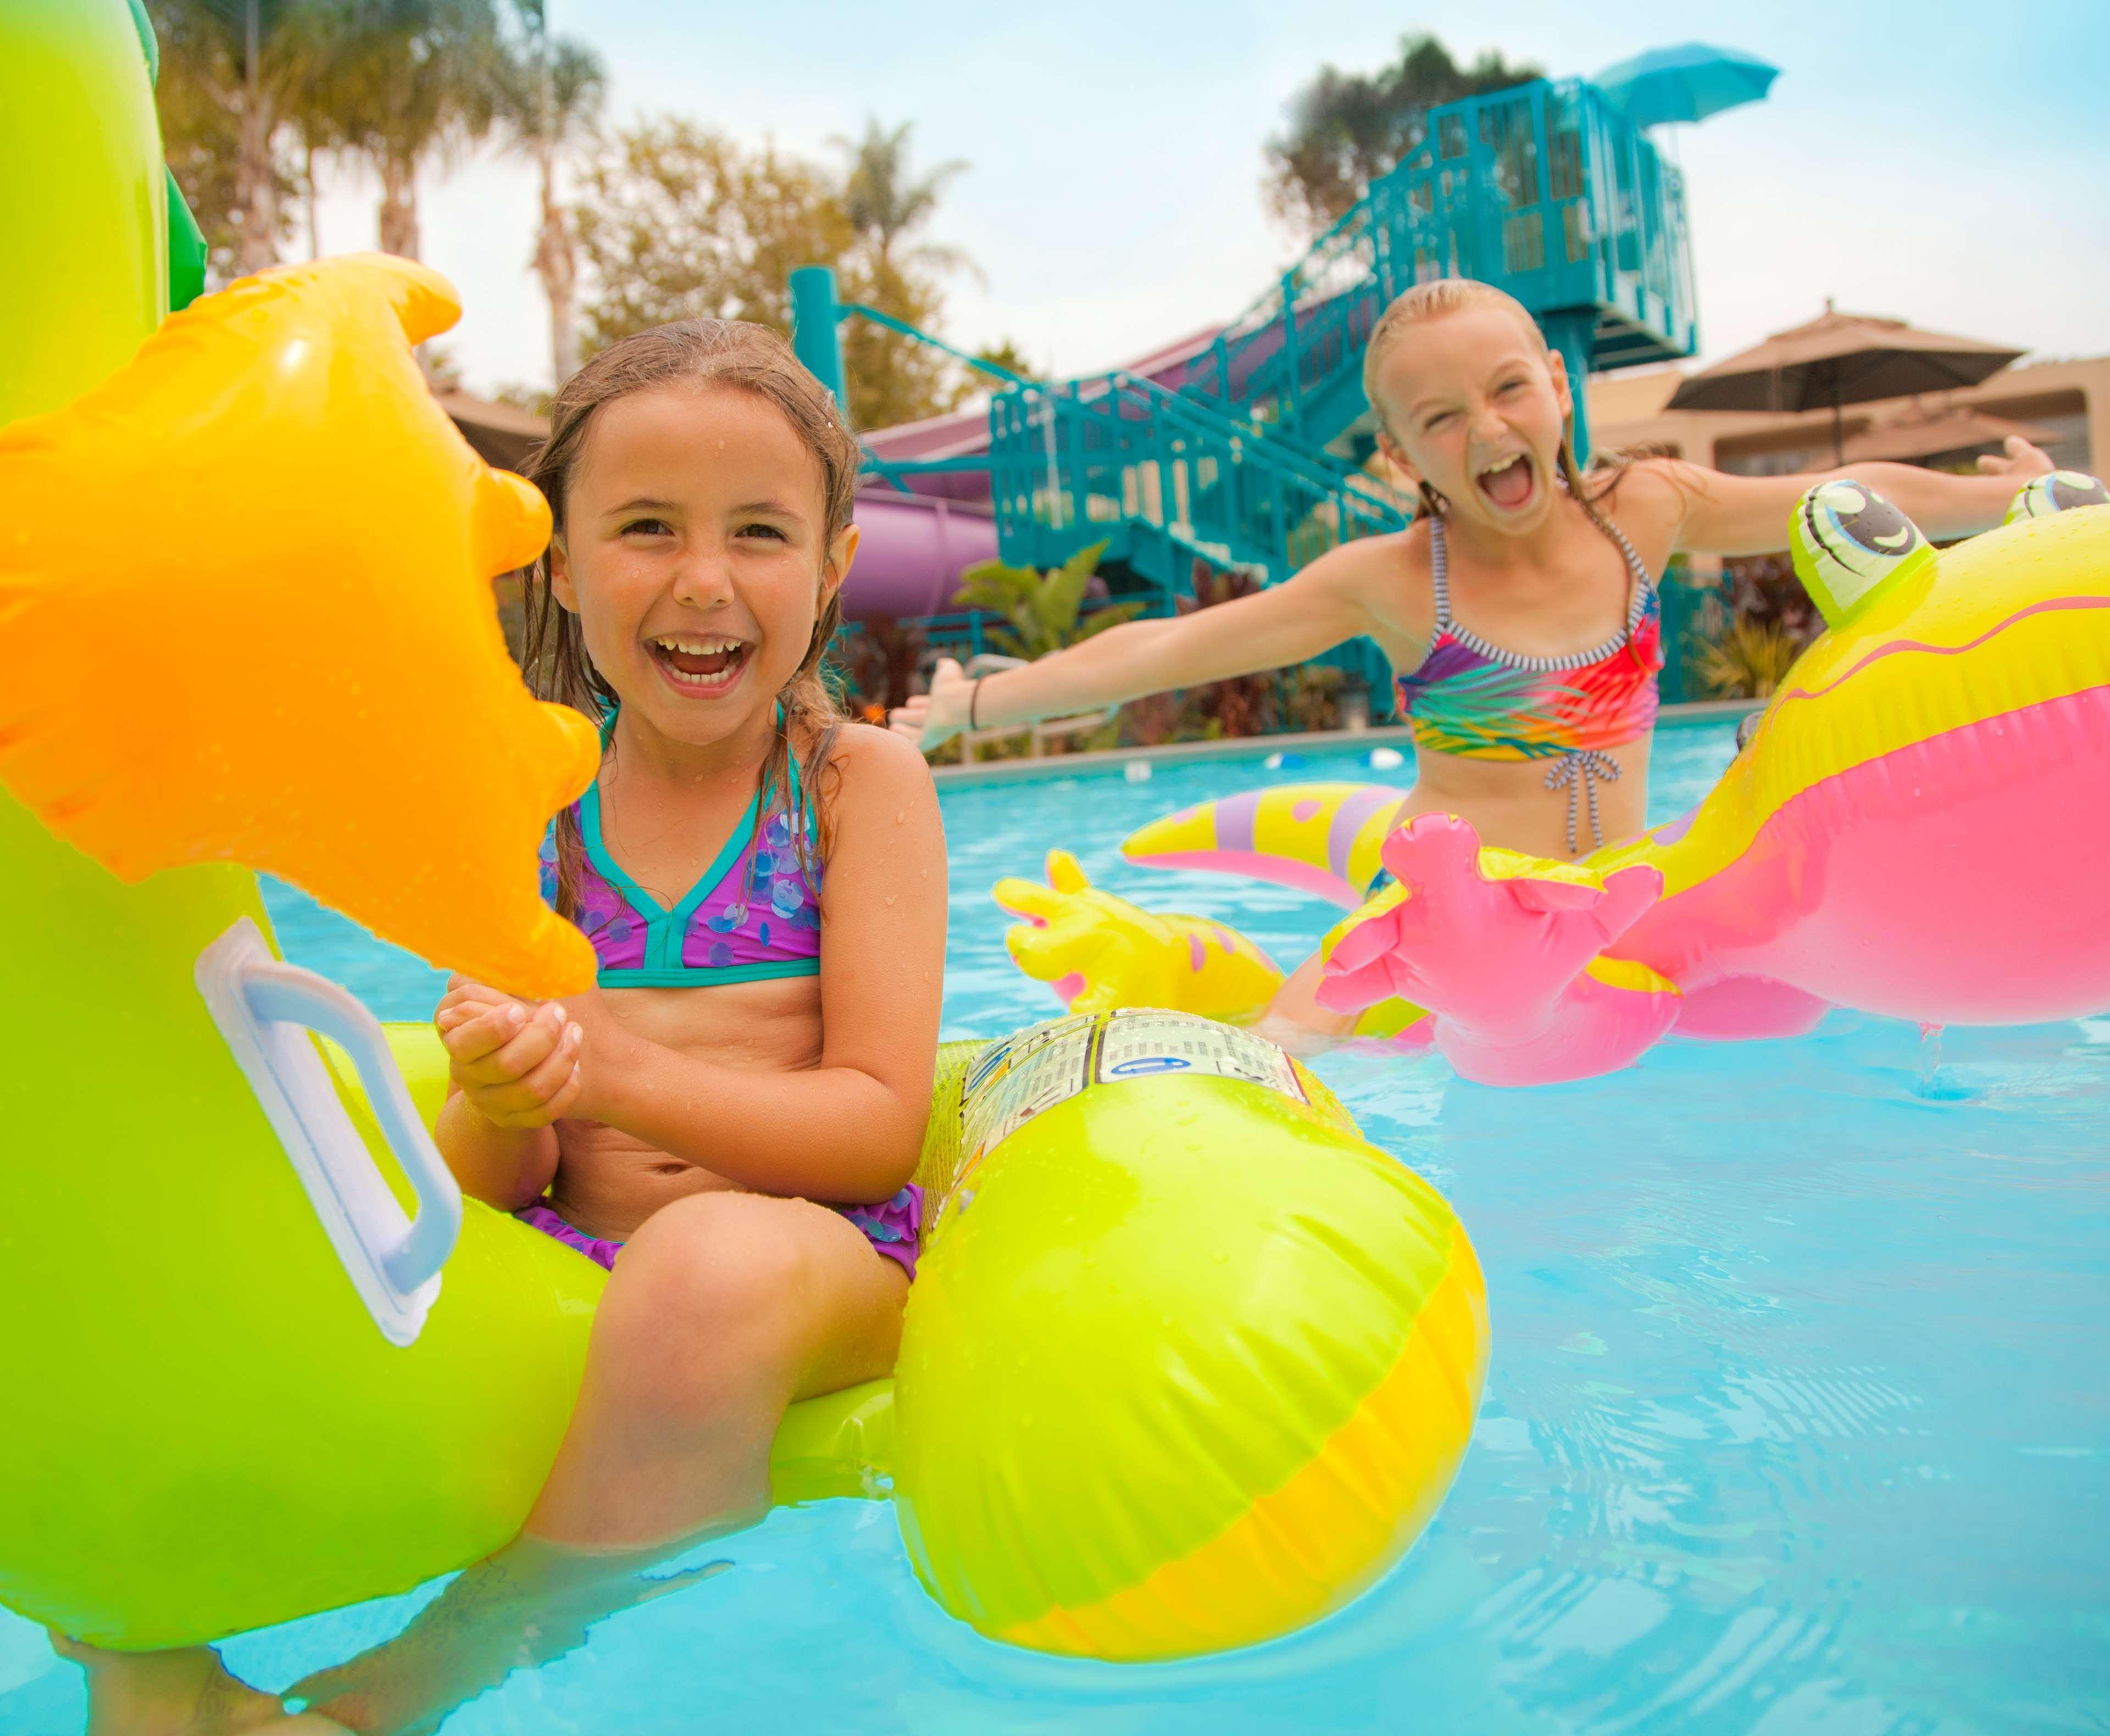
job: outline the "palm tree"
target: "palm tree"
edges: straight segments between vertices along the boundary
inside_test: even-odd
[[[872,247],[875,274],[882,278],[915,264],[940,270],[957,269],[969,263],[960,250],[940,244],[921,243],[898,258],[894,250],[899,239],[926,222],[934,213],[945,185],[970,166],[963,159],[948,161],[912,179],[908,161],[912,122],[904,122],[890,132],[869,116],[863,138],[855,141],[838,134],[831,142],[848,156],[849,165],[842,196],[852,225]]]
[[[541,175],[541,216],[532,264],[549,301],[553,382],[560,387],[579,365],[577,311],[577,244],[569,212],[559,199],[558,170],[565,151],[593,135],[606,84],[604,66],[591,49],[573,39],[550,39],[539,0],[515,0],[528,35],[522,52],[506,57],[500,93],[501,118],[516,149],[532,159]]]
[[[318,132],[333,150],[367,163],[379,178],[378,239],[383,251],[415,259],[419,253],[416,179],[422,168],[484,135],[496,115],[500,91],[500,46],[492,0],[333,0],[329,61],[321,81]]]
[[[279,154],[284,129],[306,114],[325,52],[323,7],[316,0],[149,0],[148,11],[167,70],[157,95],[169,153],[202,219],[220,268],[244,276],[275,264],[285,226],[285,205],[293,179]]]

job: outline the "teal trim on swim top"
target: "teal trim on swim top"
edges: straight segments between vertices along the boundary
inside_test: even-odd
[[[767,803],[759,791],[750,801],[709,866],[681,901],[668,908],[640,885],[616,862],[605,844],[598,784],[591,785],[573,808],[586,858],[575,888],[574,923],[595,946],[600,987],[706,987],[818,974],[820,966],[818,871],[809,870],[816,830],[794,758],[789,762],[789,808]],[[554,825],[542,847],[543,894],[554,904],[557,878]],[[604,741],[614,726],[612,714],[602,726]]]

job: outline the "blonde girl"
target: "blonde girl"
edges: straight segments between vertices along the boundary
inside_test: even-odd
[[[1738,556],[1781,548],[1792,505],[1816,477],[1737,477],[1676,459],[1646,457],[1579,473],[1570,444],[1573,382],[1521,304],[1491,285],[1451,278],[1415,287],[1390,305],[1371,336],[1363,374],[1383,452],[1417,487],[1424,510],[1406,531],[1345,544],[1266,591],[1184,617],[1128,623],[1022,668],[970,681],[953,663],[940,663],[930,692],[894,713],[893,728],[927,749],[968,726],[1017,724],[1305,662],[1360,635],[1374,639],[1396,668],[1399,706],[1415,729],[1416,781],[1395,817],[1449,811],[1469,821],[1484,842],[1564,859],[1641,830],[1662,643],[1655,577],[1679,550]],[[1964,478],[1890,463],[1853,468],[1936,539],[1968,535],[1999,522],[2021,481],[2052,467],[2038,449],[2010,440],[2005,457],[1981,460],[1986,475]],[[1334,1034],[1351,1023],[1311,1005],[1315,960],[1291,976],[1271,1011],[1289,1024]]]

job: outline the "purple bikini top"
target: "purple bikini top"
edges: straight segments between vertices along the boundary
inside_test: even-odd
[[[819,870],[801,865],[813,861],[817,848],[811,812],[803,798],[795,759],[790,767],[790,811],[774,802],[764,816],[761,795],[754,798],[714,860],[686,896],[670,910],[637,885],[611,857],[604,843],[598,786],[591,786],[573,808],[586,854],[575,890],[577,907],[572,920],[591,942],[599,961],[597,981],[600,987],[702,987],[818,974],[820,969]],[[544,839],[541,856],[542,896],[554,905],[558,885],[554,825]],[[793,815],[804,834],[795,848]]]

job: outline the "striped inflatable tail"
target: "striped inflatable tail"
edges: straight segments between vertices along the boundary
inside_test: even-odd
[[[1347,909],[1361,906],[1382,867],[1379,849],[1406,791],[1387,786],[1334,782],[1279,786],[1205,802],[1154,821],[1130,835],[1121,846],[1125,859],[1139,865],[1169,868],[1197,868],[1240,875],[1302,890]]]

